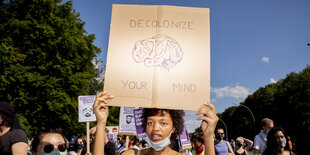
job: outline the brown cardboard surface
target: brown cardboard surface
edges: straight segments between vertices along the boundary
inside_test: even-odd
[[[210,35],[209,12],[208,8],[179,7],[175,6],[145,5],[129,5],[113,4],[112,11],[110,34],[104,88],[115,97],[109,104],[113,106],[144,107],[191,110],[195,110],[201,106],[203,102],[210,100]]]

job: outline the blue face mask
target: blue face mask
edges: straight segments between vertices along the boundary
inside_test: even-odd
[[[172,130],[169,135],[169,136],[168,136],[163,140],[159,142],[156,143],[150,140],[148,136],[145,138],[145,140],[151,148],[152,148],[156,151],[159,151],[163,149],[170,144],[170,136],[172,134]]]
[[[67,150],[63,151],[65,152],[61,152],[57,149],[54,149],[53,151],[49,153],[45,153],[45,152],[38,154],[41,155],[67,155]]]

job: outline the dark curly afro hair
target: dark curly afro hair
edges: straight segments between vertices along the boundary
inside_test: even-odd
[[[173,127],[175,128],[175,132],[171,134],[171,139],[176,139],[178,135],[179,135],[182,133],[184,125],[183,126],[184,120],[183,121],[184,111],[182,110],[178,110],[162,109],[148,108],[144,108],[141,118],[142,120],[142,125],[144,132],[146,131],[147,119],[150,116],[155,116],[159,114],[159,112],[162,117],[165,113],[169,113],[172,119],[173,123]]]

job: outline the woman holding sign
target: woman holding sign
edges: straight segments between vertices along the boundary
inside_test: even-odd
[[[174,138],[182,132],[183,128],[183,118],[184,112],[181,110],[155,109],[150,109],[146,108],[143,113],[142,119],[143,121],[143,127],[146,132],[147,136],[146,140],[150,147],[150,148],[141,151],[135,150],[128,150],[121,154],[124,155],[164,155],[168,154],[175,155],[182,154],[173,150],[169,147],[170,139]],[[105,129],[108,116],[108,100],[113,99],[113,96],[104,91],[97,94],[95,102],[93,106],[94,111],[97,119],[97,130],[95,140],[94,151],[94,155],[104,155],[104,142],[105,136],[104,129]],[[204,135],[204,142],[206,149],[205,155],[215,155],[214,146],[214,132],[218,119],[215,108],[211,103],[206,103],[196,111],[196,115],[204,115],[196,119],[198,120],[202,120],[201,127],[203,131]]]

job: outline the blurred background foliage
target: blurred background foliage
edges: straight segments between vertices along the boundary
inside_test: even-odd
[[[304,70],[299,73],[295,73],[293,72],[287,75],[286,78],[280,80],[276,83],[270,84],[257,90],[238,105],[228,108],[222,113],[217,115],[223,122],[219,121],[218,126],[225,129],[225,123],[227,127],[229,139],[236,139],[239,135],[253,140],[256,134],[260,133],[261,127],[261,119],[268,117],[274,121],[274,126],[281,126],[292,139],[300,143],[309,144],[308,142],[310,134],[310,66],[307,66]]]

